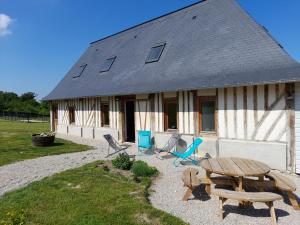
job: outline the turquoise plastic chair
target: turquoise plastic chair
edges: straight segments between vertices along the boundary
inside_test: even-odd
[[[138,131],[138,150],[140,154],[145,154],[145,151],[153,149],[152,148],[151,135],[151,131],[146,131],[140,130],[142,131]]]
[[[187,148],[185,152],[181,153],[182,152],[172,152],[172,155],[176,156],[178,158],[173,161],[173,165],[176,167],[178,167],[181,161],[185,160],[189,160],[190,161],[194,164],[196,165],[198,162],[190,157],[192,156],[192,155],[203,141],[201,138],[196,138],[192,144]]]

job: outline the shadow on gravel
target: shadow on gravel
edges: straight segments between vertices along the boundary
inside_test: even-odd
[[[207,201],[211,199],[211,198],[207,193],[205,190],[205,185],[201,184],[199,187],[194,189],[192,193],[194,195],[194,199],[191,200],[196,200]]]
[[[242,206],[244,207],[238,206],[228,205],[224,205],[224,219],[228,214],[233,213],[253,217],[270,217],[270,212],[268,208],[262,209],[256,209],[252,206]],[[284,210],[280,209],[275,209],[277,218],[278,217],[285,217],[289,215],[289,213]]]

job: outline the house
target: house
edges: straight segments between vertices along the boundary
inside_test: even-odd
[[[203,137],[204,143],[200,150],[214,156],[230,156],[245,157],[264,161],[273,168],[300,173],[300,82],[300,64],[291,58],[279,43],[268,33],[267,29],[259,24],[233,0],[206,0],[191,5],[93,42],[57,86],[45,99],[51,102],[51,127],[58,133],[74,135],[84,138],[99,139],[108,132],[121,141],[135,142],[137,130],[151,130],[158,147],[164,144],[174,130],[183,134],[183,140],[189,145],[197,135]]]

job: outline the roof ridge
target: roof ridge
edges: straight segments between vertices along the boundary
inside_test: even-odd
[[[107,36],[99,39],[95,41],[90,42],[90,44],[93,44],[106,39],[117,35],[124,32],[132,29],[143,25],[159,19],[170,15],[186,9],[198,4],[208,3],[209,2],[213,0],[198,0],[196,2],[178,9],[167,13],[162,15],[143,22],[125,29]]]

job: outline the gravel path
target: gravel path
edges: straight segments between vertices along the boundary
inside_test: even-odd
[[[237,202],[228,200],[224,208],[228,213],[222,222],[217,215],[218,209],[218,201],[216,197],[209,198],[206,194],[202,187],[194,193],[195,198],[186,202],[182,202],[181,199],[187,189],[183,185],[180,179],[182,171],[188,166],[184,166],[174,169],[172,163],[173,158],[160,160],[153,156],[149,157],[137,156],[136,159],[141,159],[158,168],[161,173],[150,189],[154,191],[150,194],[150,200],[153,206],[181,218],[192,225],[197,225],[204,224],[208,225],[213,224],[225,224],[250,225],[271,224],[269,211],[264,204],[256,203],[254,205],[255,209],[250,207],[240,208],[237,207]],[[8,191],[24,186],[29,183],[68,169],[74,168],[96,160],[104,159],[106,148],[104,143],[67,136],[60,137],[79,143],[94,145],[97,149],[84,152],[66,154],[54,156],[49,156],[31,160],[28,160],[5,166],[0,167],[0,195]],[[276,213],[278,217],[278,224],[296,225],[300,224],[300,212],[295,210],[289,205],[281,201],[275,202]],[[289,176],[297,185],[297,193],[300,197],[300,180],[299,176]],[[131,154],[137,151],[132,147],[128,152]],[[197,167],[200,171],[200,175],[204,175],[204,171],[201,168]]]
[[[97,160],[104,159],[105,153],[104,155],[103,143],[102,145],[98,142],[91,142],[77,138],[76,143],[88,144],[92,145],[97,149],[81,152],[71,153],[49,156],[26,160],[3,166],[0,167],[0,196],[9,191],[11,191],[21,187],[23,187],[32,182],[40,180],[48,176],[70,169],[82,166],[83,165]],[[98,147],[102,146],[102,148]]]

